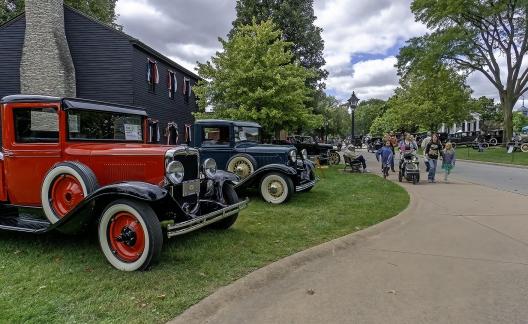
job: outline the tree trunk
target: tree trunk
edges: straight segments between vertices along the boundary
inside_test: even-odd
[[[503,112],[503,126],[504,130],[503,137],[503,145],[506,146],[508,142],[510,142],[512,138],[513,134],[513,109],[515,102],[515,100],[509,96],[503,95],[501,98],[501,104]]]

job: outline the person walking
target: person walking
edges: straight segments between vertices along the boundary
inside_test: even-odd
[[[452,169],[454,168],[456,159],[455,155],[455,151],[452,145],[453,144],[449,142],[445,144],[445,148],[443,152],[443,157],[442,168],[444,171],[444,181],[447,182]]]
[[[394,133],[395,132],[390,132],[389,135],[388,139],[390,142],[390,146],[392,151],[393,157],[395,154],[395,147],[399,146],[398,145],[398,140]],[[392,172],[396,172],[395,170],[394,161],[394,157],[391,162],[391,170]]]
[[[417,146],[415,141],[414,140],[412,135],[408,133],[405,133],[405,138],[400,142],[399,149],[400,153],[400,157],[399,170],[400,168],[401,170],[404,159],[405,154],[410,154],[414,153],[417,149]]]
[[[429,164],[427,156],[425,153],[425,150],[427,146],[431,140],[431,132],[428,132],[426,138],[422,140],[421,147],[423,151],[424,162],[426,167],[426,172],[429,172]]]
[[[439,158],[443,153],[442,149],[442,145],[437,134],[436,133],[432,135],[431,140],[426,147],[425,153],[427,157],[429,162],[429,166],[428,179],[429,183],[436,183],[435,179],[437,164]]]

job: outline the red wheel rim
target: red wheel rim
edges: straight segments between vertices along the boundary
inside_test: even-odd
[[[127,212],[119,212],[111,218],[108,233],[108,239],[112,252],[121,260],[127,262],[133,262],[138,260],[144,252],[145,246],[145,236],[143,228],[141,224],[135,216]]]
[[[56,215],[60,218],[64,217],[69,212],[84,199],[84,192],[81,183],[72,175],[63,174],[56,178],[51,188],[51,205]]]

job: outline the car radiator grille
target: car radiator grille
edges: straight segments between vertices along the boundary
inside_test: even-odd
[[[184,167],[185,172],[184,177],[184,181],[193,180],[199,179],[199,166],[198,155],[192,155],[183,154],[179,155],[174,155],[174,160],[182,163]]]

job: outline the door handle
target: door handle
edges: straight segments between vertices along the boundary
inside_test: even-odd
[[[14,152],[13,152],[9,150],[4,150],[3,153],[4,157],[13,157],[15,155]]]

